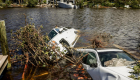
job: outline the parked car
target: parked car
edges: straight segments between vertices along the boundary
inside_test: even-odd
[[[60,48],[60,51],[63,52],[68,49],[65,48],[67,47],[71,47],[72,49],[75,45],[80,36],[79,33],[80,31],[76,29],[72,28],[60,27],[56,27],[52,29],[48,35],[49,39],[50,39],[49,43],[53,43]]]
[[[131,75],[132,74],[128,73],[134,71],[130,68],[127,67],[133,67],[135,63],[135,59],[131,56],[123,51],[119,49],[109,49],[105,48],[107,49],[77,49],[78,52],[80,52],[80,54],[84,55],[88,54],[87,56],[82,59],[82,62],[83,66],[87,71],[93,79],[94,80],[132,80],[132,78],[127,77]]]

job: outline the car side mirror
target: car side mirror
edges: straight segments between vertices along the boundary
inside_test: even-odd
[[[90,67],[97,67],[97,63],[92,63],[94,64],[90,64]]]
[[[59,33],[62,33],[62,31],[59,31]]]

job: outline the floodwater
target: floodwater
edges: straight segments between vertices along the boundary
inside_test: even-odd
[[[48,33],[51,29],[57,25],[58,26],[72,27],[75,28],[80,29],[83,33],[83,35],[79,40],[76,46],[84,46],[89,44],[87,43],[91,43],[86,39],[88,39],[92,38],[92,35],[98,32],[102,33],[105,32],[111,34],[113,37],[113,43],[120,45],[124,47],[133,48],[137,48],[139,42],[140,36],[140,9],[92,9],[88,8],[80,9],[71,9],[51,8],[8,8],[6,9],[0,9],[0,19],[6,21],[6,28],[7,32],[8,42],[10,45],[10,30],[11,30],[15,31],[21,27],[25,26],[25,17],[23,14],[25,13],[27,16],[27,22],[30,23],[34,23],[36,27],[37,26],[43,25],[44,29],[43,27],[42,33],[44,34]]]
[[[72,27],[77,29],[81,30],[82,34],[82,35],[77,44],[76,43],[76,47],[86,46],[90,45],[90,43],[89,39],[91,39],[95,33],[108,33],[112,35],[113,37],[112,42],[121,46],[132,49],[137,50],[138,44],[139,42],[140,44],[140,9],[111,9],[113,8],[107,9],[92,9],[88,8],[80,9],[71,9],[51,8],[8,8],[6,9],[0,9],[0,20],[5,20],[6,24],[6,28],[8,40],[8,42],[9,46],[11,42],[10,37],[10,30],[11,30],[15,31],[21,27],[25,26],[25,16],[22,14],[26,14],[28,23],[34,23],[36,27],[37,26],[43,25],[42,35],[43,34],[49,33],[49,31],[57,25],[58,26]],[[14,77],[14,79],[21,79],[21,77],[22,73],[19,72],[17,76]]]

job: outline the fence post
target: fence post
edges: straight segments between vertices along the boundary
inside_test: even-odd
[[[8,69],[11,68],[10,59],[9,51],[8,46],[6,33],[5,22],[4,20],[0,20],[0,39],[2,52],[3,55],[8,55],[8,66],[7,67]]]

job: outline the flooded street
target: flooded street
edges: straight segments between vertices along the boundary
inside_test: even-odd
[[[9,45],[12,43],[10,39],[11,34],[10,33],[11,30],[15,31],[21,27],[25,26],[25,16],[22,14],[26,14],[27,16],[27,22],[30,23],[34,23],[36,27],[37,26],[43,25],[42,34],[50,33],[48,32],[57,25],[57,26],[72,27],[81,30],[82,34],[81,38],[79,40],[76,45],[76,47],[83,47],[87,46],[91,44],[89,40],[93,38],[94,37],[93,35],[97,33],[109,33],[112,37],[112,42],[119,45],[130,49],[137,50],[138,45],[140,42],[140,9],[95,9],[86,8],[82,9],[70,9],[52,8],[9,8],[5,9],[0,9],[0,20],[5,20],[7,35],[8,39],[8,43]],[[22,72],[21,74],[23,68],[19,69],[15,69],[7,73],[11,74],[13,80],[21,80]]]

